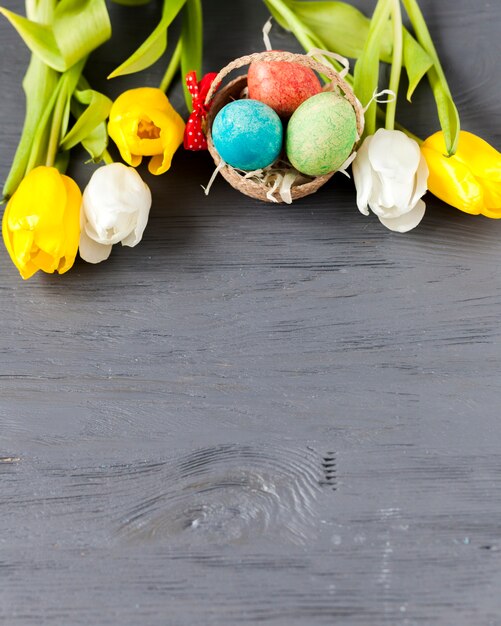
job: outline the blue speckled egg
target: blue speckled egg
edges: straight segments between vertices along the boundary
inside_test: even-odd
[[[275,111],[265,104],[259,101],[250,99],[244,99],[231,102],[222,108],[215,118],[212,128],[212,137],[214,145],[222,159],[232,167],[247,171],[252,171],[269,166],[276,160],[282,150],[283,138],[283,128],[281,120]]]

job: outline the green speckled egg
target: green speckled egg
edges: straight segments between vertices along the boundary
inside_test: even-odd
[[[350,156],[357,138],[357,125],[355,112],[352,106],[343,96],[330,92],[325,92],[313,96],[300,105],[291,118],[288,125],[286,137],[286,150],[287,156],[292,165],[301,173],[312,176],[321,176],[337,170]]]

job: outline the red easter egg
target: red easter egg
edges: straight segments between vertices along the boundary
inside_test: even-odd
[[[263,102],[272,108],[282,117],[289,117],[305,100],[323,91],[320,82],[313,70],[297,63],[284,61],[255,61],[250,64],[247,78],[249,98]]]

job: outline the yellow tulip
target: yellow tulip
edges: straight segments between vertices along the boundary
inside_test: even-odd
[[[471,133],[461,130],[457,152],[453,157],[445,157],[446,149],[442,131],[431,136],[422,144],[421,149],[429,168],[428,188],[436,196],[450,205],[470,214],[482,214],[490,218],[501,218],[501,154],[485,141]]]
[[[5,245],[12,260],[24,279],[28,279],[39,270],[49,273],[56,271],[62,274],[72,267],[78,250],[80,229],[80,211],[82,196],[77,184],[70,178],[62,174],[54,167],[41,166],[30,171],[20,184],[8,203],[2,221],[2,232]]]
[[[151,156],[149,164],[149,171],[156,175],[161,174],[169,169],[174,154],[182,142],[183,138],[185,125],[181,117],[172,106],[164,92],[157,88],[138,88],[123,92],[112,105],[108,127],[109,134],[116,144],[125,162],[135,167],[141,163],[143,156]]]

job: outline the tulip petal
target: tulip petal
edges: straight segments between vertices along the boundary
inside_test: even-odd
[[[398,179],[402,176],[414,175],[418,167],[420,158],[420,151],[417,143],[402,132],[394,130],[379,129],[374,136],[372,141],[369,146],[369,158],[373,168],[384,176]]]
[[[481,185],[466,165],[453,157],[449,158],[429,147],[428,139],[421,147],[422,152],[427,162],[430,173],[428,180],[428,188],[438,198],[450,205],[470,214],[478,215],[482,212],[484,205],[484,193]]]
[[[461,131],[457,151],[452,160],[461,162],[469,168],[475,177],[487,179],[501,183],[501,153],[483,139],[467,131]],[[425,140],[423,146],[428,149],[433,150],[440,155],[444,155],[446,151],[443,133],[439,131]]]
[[[149,213],[149,209],[146,211],[143,210],[138,212],[137,221],[133,230],[129,235],[122,240],[122,245],[124,246],[135,247],[141,240],[148,221]]]
[[[143,156],[151,156],[149,167],[150,172],[156,175],[163,173],[170,167],[173,155],[183,141],[184,129],[185,125],[181,117],[172,106],[164,92],[156,88],[137,88],[125,92],[118,97],[112,105],[108,127],[109,133],[119,148],[122,157],[128,164],[136,166],[140,163]]]
[[[482,214],[490,218],[497,219],[501,218],[501,184],[495,182],[490,180],[480,179],[484,193],[484,207],[482,211]]]
[[[76,183],[70,177],[63,175],[62,179],[67,191],[67,205],[63,220],[64,228],[64,255],[58,265],[58,271],[61,275],[66,272],[73,266],[79,246],[80,224],[80,209],[82,202],[82,195]]]
[[[461,131],[457,153],[452,157],[448,158],[444,156],[445,142],[442,132],[438,132],[427,139],[422,146],[422,152],[428,163],[430,170],[429,189],[438,197],[449,204],[463,211],[473,214],[482,214],[488,217],[498,219],[501,215],[501,153],[495,149],[482,139],[465,131]]]
[[[99,263],[105,260],[110,256],[112,248],[112,244],[102,244],[95,241],[89,237],[83,228],[80,235],[79,251],[80,257],[87,262],[95,264]]]
[[[40,166],[30,171],[21,183],[9,202],[5,212],[2,227],[5,244],[12,260],[24,279],[29,278],[40,269],[45,272],[67,271],[73,263],[77,249],[79,233],[79,215],[81,200],[80,190],[74,181],[62,175],[53,167]]]
[[[379,199],[379,204],[386,207],[397,206],[403,208],[409,206],[414,187],[414,178],[419,166],[420,158],[420,150],[418,144],[400,131],[379,129],[374,136],[369,148],[369,159],[372,167],[379,175],[381,183],[381,195]]]
[[[135,225],[131,233],[122,240],[122,245],[132,247],[134,247],[142,240],[143,234],[148,222],[150,209],[152,201],[151,197],[151,193],[148,187],[143,183],[144,188],[142,192],[142,202],[138,202],[138,208]]]
[[[30,230],[19,229],[12,232],[12,246],[19,268],[23,268],[31,262],[32,250],[35,236],[34,231]]]
[[[426,160],[422,154],[421,154],[415,182],[414,191],[410,202],[410,206],[415,206],[420,198],[425,194],[428,188],[429,169]]]
[[[380,173],[376,173],[379,179],[380,185],[380,193],[378,199],[378,203],[383,209],[387,209],[390,213],[399,212],[401,213],[406,212],[410,204],[413,191],[415,184],[415,174],[410,177],[397,180],[382,176]]]
[[[92,262],[99,262],[109,255],[108,247],[119,242],[128,246],[135,246],[141,239],[147,223],[152,200],[149,188],[142,180],[136,170],[121,163],[115,163],[101,167],[95,171],[84,192],[82,206],[82,232],[86,235],[81,240],[81,257]],[[101,246],[106,246],[106,257],[103,248],[92,247],[89,240]]]
[[[395,218],[386,218],[378,217],[383,225],[394,232],[405,233],[419,225],[425,214],[426,206],[422,200],[418,200],[416,206],[408,212]]]
[[[410,209],[404,210],[400,207],[396,206],[386,207],[380,204],[379,204],[377,200],[372,200],[369,204],[371,210],[374,214],[380,218],[392,219],[397,218],[406,213]]]
[[[413,191],[416,172],[419,166],[420,153],[418,144],[402,132],[381,128],[376,133],[369,149],[369,159],[372,167],[378,176],[380,189],[377,202],[380,207],[392,209],[391,213],[395,213],[397,207],[400,212],[406,211],[409,207]]]
[[[368,216],[369,214],[368,204],[372,193],[373,182],[373,177],[368,155],[368,151],[372,136],[366,138],[358,150],[357,155],[352,164],[352,171],[357,194],[357,207],[362,214]]]

